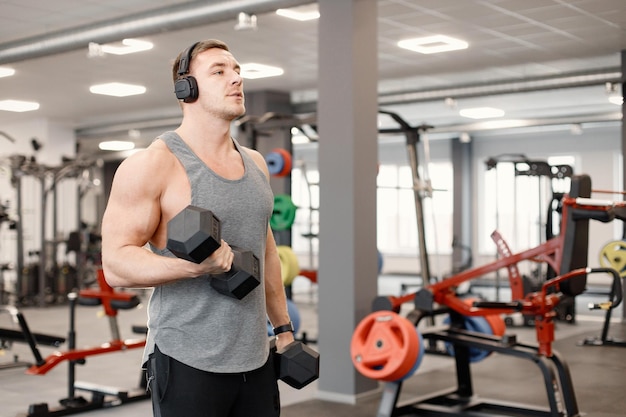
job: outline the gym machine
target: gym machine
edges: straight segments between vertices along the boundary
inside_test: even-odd
[[[386,417],[415,414],[427,416],[444,416],[465,414],[477,417],[488,416],[534,416],[567,417],[580,416],[569,369],[564,359],[553,349],[555,309],[563,298],[577,296],[585,290],[587,275],[597,273],[611,274],[615,296],[610,301],[592,306],[598,309],[613,309],[622,302],[621,276],[612,268],[587,268],[588,234],[589,219],[605,222],[626,218],[626,204],[589,198],[591,187],[590,177],[584,176],[573,176],[570,193],[562,199],[561,234],[533,248],[514,254],[497,231],[491,234],[501,258],[486,265],[466,270],[443,281],[427,285],[416,293],[398,297],[377,297],[372,304],[374,312],[360,323],[353,336],[351,350],[354,366],[365,376],[386,382],[376,417]],[[470,367],[471,357],[470,352],[475,349],[508,355],[530,360],[540,368],[549,404],[547,408],[534,405],[483,399],[474,394]],[[421,345],[421,339],[453,346],[457,377],[457,387],[399,403],[403,381],[414,373],[421,361],[423,353],[442,353],[428,350]],[[477,301],[468,302],[456,294],[456,288],[462,283],[503,268],[508,271],[512,300],[507,302]],[[472,318],[514,313],[520,312],[534,316],[537,344],[518,343],[515,336],[493,330],[490,335],[470,323]],[[546,262],[557,275],[543,283],[537,292],[525,294],[518,264],[523,261]],[[416,331],[420,321],[441,314],[450,314],[450,325],[428,327],[422,332]],[[399,315],[400,306],[413,300],[414,308],[404,317]],[[398,330],[408,326],[413,328],[413,332]]]
[[[17,255],[15,267],[16,275],[15,288],[12,294],[15,299],[12,303],[27,305],[35,304],[41,306],[59,301],[64,301],[69,292],[81,286],[81,268],[83,261],[82,254],[77,251],[77,266],[59,265],[56,259],[58,246],[62,241],[57,238],[58,227],[57,210],[58,184],[65,179],[74,178],[79,180],[78,202],[77,213],[78,217],[77,228],[81,228],[81,214],[80,205],[86,191],[83,181],[95,164],[93,160],[64,159],[58,167],[46,166],[37,162],[35,158],[22,155],[12,155],[7,158],[11,173],[11,184],[16,192],[16,217],[12,225],[16,232]],[[23,192],[23,181],[25,177],[32,177],[39,183],[41,199],[40,216],[39,221],[40,249],[27,252],[29,256],[37,256],[38,261],[25,263],[24,243]],[[49,207],[51,207],[51,226],[47,225]],[[52,229],[53,239],[47,239],[47,233]],[[33,146],[36,151],[40,145],[34,142]]]
[[[58,347],[65,342],[64,338],[46,334],[31,332],[23,313],[11,304],[10,296],[12,293],[6,284],[4,272],[14,269],[14,265],[8,264],[2,264],[0,267],[0,313],[8,313],[13,324],[12,328],[0,328],[0,353],[10,349],[14,342],[28,344],[29,348],[33,355],[35,364],[43,364],[43,359],[38,349],[39,344],[54,347]],[[8,369],[25,366],[26,368],[34,364],[31,362],[20,360],[18,355],[13,355],[12,361],[8,361],[4,363],[0,364],[0,369]],[[9,227],[14,228],[17,224],[8,214],[8,205],[0,204],[0,226],[5,222],[9,223]]]
[[[5,305],[10,303],[9,297],[11,293],[7,288],[7,281],[5,277],[5,273],[15,268],[11,263],[4,263],[0,265],[0,305]],[[9,205],[0,203],[0,234],[2,231],[1,227],[6,221],[9,225],[9,228],[15,227],[15,222],[11,220],[7,210]]]
[[[87,358],[91,356],[142,348],[145,346],[145,337],[137,339],[121,339],[117,319],[118,311],[136,308],[140,303],[138,296],[132,292],[116,291],[107,284],[102,270],[98,270],[97,280],[99,288],[91,288],[80,290],[78,294],[72,292],[68,296],[70,309],[68,340],[68,350],[55,352],[39,362],[31,366],[26,372],[31,375],[44,375],[63,361],[68,361],[68,394],[66,398],[59,400],[60,407],[50,409],[47,403],[35,403],[30,405],[26,417],[62,416],[108,407],[116,406],[149,398],[149,393],[146,388],[145,372],[141,371],[139,387],[131,390],[126,390],[101,386],[91,383],[76,381],[76,364],[85,364]],[[77,304],[89,306],[102,306],[109,321],[111,336],[111,340],[100,345],[81,349],[76,349],[75,309]],[[89,392],[92,396],[90,401],[75,393],[79,391]],[[133,331],[143,333],[143,327],[136,330],[133,326]]]
[[[609,267],[615,269],[619,273],[622,280],[626,279],[626,241],[620,240],[607,243],[600,252],[600,266]],[[589,337],[579,342],[579,345],[588,346],[607,346],[626,347],[626,340],[610,337],[609,332],[613,308],[606,309],[606,311],[600,337]],[[614,284],[609,291],[609,301],[611,302],[620,296],[619,289]],[[624,291],[625,284],[622,284],[622,291]]]
[[[528,246],[538,244],[553,237],[558,231],[554,231],[560,222],[554,220],[558,215],[560,201],[569,188],[573,170],[571,166],[562,164],[558,165],[552,165],[543,160],[530,159],[522,154],[506,154],[488,158],[485,163],[488,171],[492,171],[495,175],[496,209],[495,217],[496,221],[495,229],[500,230],[499,200],[497,196],[499,185],[499,167],[504,165],[512,169],[513,181],[513,219],[517,219],[518,180],[527,179],[529,183],[532,178],[536,179],[536,187],[538,207],[536,211],[536,234],[532,232],[532,222],[527,229],[530,234],[528,241]],[[556,275],[549,265],[545,266],[538,264],[528,274],[523,276],[523,281],[525,288],[525,293],[536,291],[540,287],[542,282]],[[562,301],[557,311],[559,319],[571,323],[575,322],[575,307],[572,299]],[[495,271],[496,300],[499,300],[500,292],[500,273]],[[533,326],[532,317],[522,315],[524,325]],[[511,317],[506,317],[507,325],[512,325],[517,322]],[[513,238],[517,239],[517,222],[513,228]],[[547,196],[548,200],[547,211],[544,212],[544,200]],[[545,222],[541,214],[545,212]]]
[[[421,134],[433,127],[428,125],[423,125],[416,127],[411,126],[397,114],[393,112],[383,110],[379,110],[380,114],[387,115],[397,123],[398,128],[379,129],[379,134],[390,134],[401,133],[405,135],[406,141],[406,145],[413,178],[414,196],[418,233],[418,250],[421,270],[420,271],[421,279],[423,284],[429,284],[436,280],[431,276],[429,259],[426,244],[426,238],[424,222],[424,214],[423,203],[425,198],[432,195],[432,188],[428,181],[422,180],[419,174],[417,145],[420,141]]]

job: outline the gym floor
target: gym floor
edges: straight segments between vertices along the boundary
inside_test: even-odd
[[[624,417],[626,408],[626,396],[623,391],[626,380],[626,349],[616,346],[581,346],[579,342],[589,337],[601,336],[604,313],[587,310],[588,302],[606,301],[606,296],[585,294],[576,298],[576,323],[557,322],[554,349],[562,355],[570,369],[580,414],[598,417]],[[43,376],[27,375],[24,367],[5,367],[16,360],[32,362],[33,358],[27,346],[21,343],[14,343],[0,358],[0,391],[0,417],[26,416],[30,405],[45,403],[52,409],[59,407],[59,400],[68,397],[68,364],[64,361]],[[541,374],[532,362],[495,353],[488,358],[472,365],[474,392],[480,397],[536,406],[548,405]],[[283,410],[282,417],[311,417],[376,416],[381,397],[380,391],[359,400],[356,405],[338,404],[317,399],[317,381],[298,391],[280,382]],[[139,368],[141,349],[133,349],[128,351],[88,357],[85,365],[76,366],[76,380],[111,387],[137,389],[141,375]],[[455,386],[455,366],[452,358],[435,355],[426,355],[415,375],[404,382],[399,400],[410,403],[413,398]],[[95,347],[111,339],[107,316],[102,315],[99,307],[78,306],[76,318],[77,348]],[[67,337],[69,310],[67,304],[42,308],[20,307],[32,332]],[[309,341],[317,338],[316,290],[307,280],[298,278],[294,283],[293,299],[300,314],[300,337],[306,331]],[[151,416],[151,408],[148,399],[117,406],[86,412],[78,415],[131,417]],[[131,326],[145,324],[145,306],[120,312],[118,318],[122,338],[134,338],[140,336],[132,334]],[[407,278],[383,276],[379,281],[379,293],[399,295],[402,282],[406,283]],[[613,311],[609,337],[626,341],[626,324],[622,322],[621,306]],[[515,334],[518,340],[532,344],[536,341],[533,327],[514,326],[507,329],[507,334]],[[13,327],[7,313],[0,315],[0,327],[7,328]],[[47,357],[57,349],[40,345],[41,356]],[[91,398],[89,393],[76,392],[87,399]],[[147,301],[147,292],[140,297]],[[59,348],[65,350],[66,344]]]

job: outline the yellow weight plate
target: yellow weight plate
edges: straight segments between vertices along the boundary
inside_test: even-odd
[[[605,245],[601,250],[599,259],[601,266],[615,269],[619,273],[621,277],[626,277],[626,241],[612,241]]]
[[[284,287],[292,284],[294,279],[300,272],[299,264],[297,257],[293,251],[291,247],[284,245],[278,245],[277,248],[281,264],[281,274]]]

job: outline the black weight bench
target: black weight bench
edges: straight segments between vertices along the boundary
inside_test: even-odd
[[[8,313],[19,327],[19,330],[15,329],[0,328],[0,347],[5,348],[9,347],[13,342],[24,343],[28,344],[37,365],[44,363],[44,360],[39,351],[38,346],[42,345],[54,347],[58,347],[64,343],[66,339],[62,337],[40,333],[32,333],[23,314],[16,307],[5,305],[7,306],[0,306],[0,310]],[[20,361],[18,357],[14,356],[13,361],[8,362],[0,365],[0,369],[8,369],[18,367],[31,367],[33,363],[24,361]]]
[[[10,329],[0,328],[0,341],[17,342],[21,342],[28,343],[28,336],[25,335],[23,331],[21,331]],[[54,347],[58,347],[65,342],[65,338],[38,333],[31,333],[37,345],[44,345]]]

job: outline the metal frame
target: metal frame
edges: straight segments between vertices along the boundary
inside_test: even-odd
[[[131,390],[124,390],[111,387],[106,387],[90,383],[76,381],[75,374],[76,365],[85,363],[85,357],[145,347],[145,338],[121,340],[117,320],[117,310],[133,308],[140,304],[137,296],[130,292],[114,291],[105,281],[103,273],[100,269],[97,277],[100,289],[85,289],[68,295],[70,306],[68,341],[68,351],[53,353],[40,363],[32,366],[27,370],[27,374],[38,375],[44,375],[61,362],[68,361],[68,397],[60,400],[61,407],[50,409],[47,403],[36,403],[30,405],[26,417],[64,416],[109,407],[115,406],[150,398],[150,394],[146,388],[145,370],[141,372],[139,387]],[[104,344],[83,349],[76,349],[75,313],[77,303],[84,305],[102,305],[106,314],[109,318],[112,339]],[[93,395],[90,401],[76,394],[76,390],[89,392]]]
[[[473,417],[494,416],[520,416],[571,417],[580,415],[568,366],[558,353],[553,351],[550,357],[541,355],[537,346],[517,342],[515,337],[510,336],[503,338],[467,331],[450,326],[442,330],[426,331],[421,335],[427,340],[451,343],[454,347],[457,387],[440,391],[398,404],[403,381],[399,381],[386,383],[376,417],[387,417],[408,415],[433,416],[464,415]],[[541,372],[547,395],[549,408],[532,405],[477,397],[473,391],[469,348],[477,348],[525,359],[535,363]],[[420,317],[424,316],[422,311]]]

